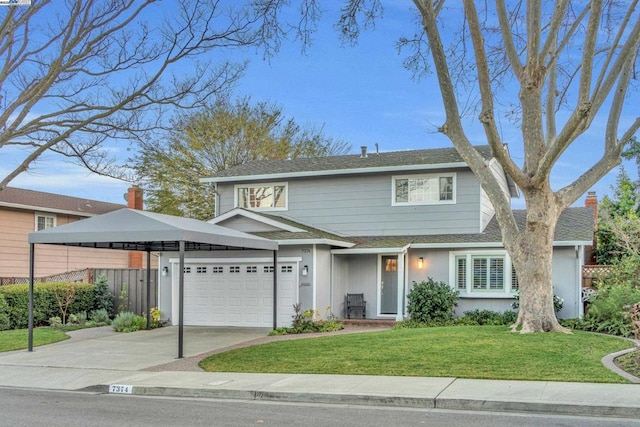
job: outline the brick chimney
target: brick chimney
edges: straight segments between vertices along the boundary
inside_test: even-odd
[[[595,191],[589,191],[585,200],[585,207],[588,207],[593,209],[594,215],[594,221],[598,222],[597,221],[598,217],[598,199]]]
[[[134,185],[128,189],[127,194],[127,207],[131,209],[143,210],[143,190]],[[143,268],[143,252],[135,251],[129,251],[129,268]]]
[[[127,196],[127,207],[131,209],[143,210],[143,190],[134,185],[128,189]]]
[[[591,208],[593,210],[594,220],[594,228],[597,227],[598,217],[598,199],[595,191],[589,191],[585,200],[585,207]],[[593,243],[591,247],[585,247],[585,263],[588,265],[592,265],[596,264],[595,250],[597,242],[595,232],[594,234]]]

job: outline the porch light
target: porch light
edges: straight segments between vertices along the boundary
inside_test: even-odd
[[[423,257],[419,257],[418,260],[418,269],[423,269],[424,263],[424,259]]]
[[[385,264],[385,271],[388,272],[393,272],[397,271],[397,258],[387,258]]]
[[[167,276],[169,271],[169,270],[168,266],[164,266],[162,269],[162,276]]]

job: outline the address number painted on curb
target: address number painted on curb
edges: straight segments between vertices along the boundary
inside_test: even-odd
[[[113,384],[115,385],[110,385],[109,389],[109,393],[122,394],[132,394],[133,388],[133,386],[129,385],[119,385]]]

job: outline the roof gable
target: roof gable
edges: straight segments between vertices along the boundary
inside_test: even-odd
[[[127,206],[118,204],[68,196],[12,187],[8,187],[0,191],[0,206],[22,209],[49,212],[70,214],[87,217],[102,214],[124,208]]]

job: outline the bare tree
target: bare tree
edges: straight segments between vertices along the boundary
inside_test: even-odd
[[[223,55],[228,49],[246,46],[259,46],[268,53],[278,48],[280,38],[286,35],[286,28],[273,20],[279,2],[250,1],[223,5],[218,1],[178,0],[160,5],[156,0],[39,0],[28,6],[2,7],[0,14],[0,153],[10,153],[18,160],[7,175],[0,177],[0,190],[48,150],[70,157],[97,173],[119,176],[122,172],[103,143],[118,141],[124,144],[147,139],[149,132],[163,128],[168,121],[167,112],[203,106],[213,96],[230,87],[243,72],[245,64],[225,61]]]
[[[502,232],[503,242],[513,261],[520,285],[520,308],[518,318],[512,329],[523,332],[546,331],[568,331],[557,322],[553,307],[552,276],[552,257],[554,234],[559,214],[620,162],[621,152],[640,127],[640,118],[628,94],[635,73],[636,57],[640,41],[640,21],[637,1],[594,0],[590,1],[498,0],[492,2],[428,0],[414,0],[420,28],[414,36],[401,39],[399,45],[415,49],[405,63],[419,73],[432,70],[437,78],[447,118],[438,131],[446,135],[478,178],[492,203]],[[470,141],[468,124],[462,117],[469,100],[476,94],[479,101],[479,118],[496,160],[519,187],[526,202],[526,225],[517,225],[509,200],[481,156]],[[571,145],[591,137],[584,135],[597,117],[605,123],[598,146],[589,142],[595,159],[576,180],[554,192],[550,183],[550,176],[560,157]],[[343,36],[350,40],[358,36],[361,23],[368,24],[381,13],[381,0],[348,0],[339,27]],[[520,133],[520,141],[503,141],[496,117],[507,110]],[[524,153],[523,164],[516,162],[505,147],[505,143],[521,145]]]

